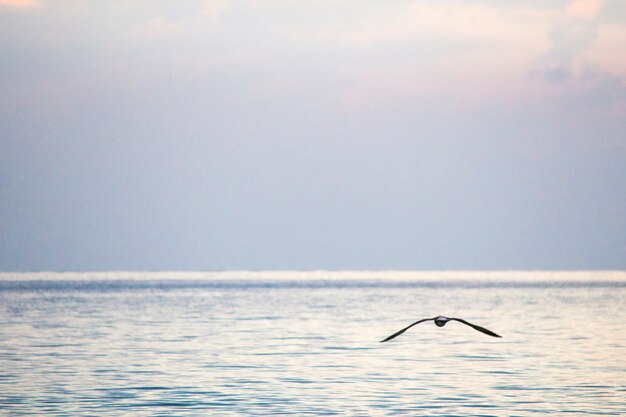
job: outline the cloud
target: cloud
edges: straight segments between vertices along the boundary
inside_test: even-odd
[[[159,17],[155,17],[146,22],[140,24],[131,29],[130,33],[134,37],[142,39],[156,39],[180,35],[183,31],[183,26],[181,23],[169,21]]]
[[[598,17],[604,4],[604,0],[575,0],[567,6],[562,16],[553,24],[548,33],[548,37],[551,43],[550,48],[540,61],[540,71],[546,80],[553,82],[562,82],[572,77],[574,73],[578,72],[584,58],[585,53],[591,49],[597,37],[600,24]]]
[[[605,0],[576,0],[571,3],[566,9],[566,15],[582,18],[592,18],[597,17],[600,11],[605,4]]]
[[[533,74],[540,76],[551,85],[545,91],[559,101],[562,108],[580,111],[587,115],[596,111],[600,114],[623,116],[626,103],[626,86],[620,58],[614,57],[612,53],[623,43],[623,31],[615,31],[615,25],[608,24],[601,19],[605,0],[575,0],[568,5],[548,30],[550,46],[546,53],[539,59],[538,68]]]
[[[34,0],[0,0],[0,6],[6,6],[18,8],[26,8],[36,6],[38,5],[38,2]]]
[[[489,7],[479,4],[454,4],[422,2],[411,3],[402,8],[396,7],[383,8],[353,21],[348,25],[342,22],[334,27],[327,27],[318,33],[319,39],[326,39],[348,45],[369,46],[420,40],[432,41],[453,40],[466,42],[470,40],[487,40],[491,42],[523,42],[538,27],[543,27],[547,13],[545,11],[529,9],[505,9]]]
[[[573,108],[578,108],[585,111],[592,109],[607,109],[609,113],[625,115],[624,110],[626,103],[626,85],[619,76],[606,72],[590,66],[582,72],[577,82],[576,88],[572,88],[569,93],[564,96],[567,101],[566,106]]]
[[[134,24],[128,32],[132,38],[142,40],[161,40],[166,38],[183,37],[193,37],[194,31],[205,30],[213,24],[229,10],[231,6],[230,0],[214,0],[204,2],[197,7],[180,8],[176,13],[166,9],[160,9],[159,13],[150,19]]]
[[[231,6],[231,2],[227,0],[208,0],[202,6],[200,11],[200,15],[208,17],[212,19],[216,19],[225,13]]]
[[[489,7],[475,2],[409,2],[360,11],[358,18],[327,22],[314,28],[311,38],[325,47],[342,50],[340,77],[345,80],[342,97],[345,103],[377,103],[385,100],[408,99],[445,94],[488,100],[516,96],[525,89],[528,71],[538,57],[549,46],[545,38],[545,28],[552,20],[553,11],[528,8]],[[352,61],[344,57],[355,57]]]

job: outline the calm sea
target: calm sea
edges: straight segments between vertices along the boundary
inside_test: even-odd
[[[131,273],[0,274],[0,415],[180,416],[323,415],[375,416],[379,415],[520,416],[556,413],[563,415],[626,415],[626,272],[586,272],[564,273],[530,272],[320,272]],[[422,323],[387,344],[378,341],[419,318],[441,314],[463,318],[502,334],[502,339],[492,338],[454,321],[439,329],[431,322]]]

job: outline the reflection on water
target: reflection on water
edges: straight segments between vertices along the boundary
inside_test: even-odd
[[[599,415],[626,415],[626,323],[623,318],[626,305],[626,273],[480,273],[443,275],[435,273],[318,273],[307,276],[285,273],[179,274],[175,273],[141,274],[0,274],[0,415],[66,414],[89,415],[265,415],[269,414],[320,415],[527,415],[553,412]],[[503,340],[489,337],[455,321],[439,329],[431,322],[420,324],[388,344],[377,341],[417,319],[439,314],[462,317],[502,334]]]

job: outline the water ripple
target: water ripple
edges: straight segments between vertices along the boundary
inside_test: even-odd
[[[192,280],[159,279],[63,280],[0,280],[0,414],[14,416],[49,415],[150,416],[193,415],[348,415],[529,416],[549,414],[574,415],[625,415],[626,331],[618,319],[626,306],[626,282],[611,280],[520,281],[517,276],[495,282],[373,279],[353,280]],[[464,326],[419,325],[390,343],[378,343],[381,338],[416,319],[440,313],[464,317],[502,333],[505,338],[495,340]]]

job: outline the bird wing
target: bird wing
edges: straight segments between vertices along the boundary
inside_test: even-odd
[[[427,319],[422,319],[415,322],[406,327],[391,335],[383,340],[379,341],[381,342],[385,342],[390,340],[400,335],[412,327],[416,325],[425,321],[434,320],[434,318],[425,318]]]
[[[500,338],[501,336],[485,328],[468,322],[462,319],[458,318],[450,318],[450,320],[454,320],[460,322],[469,326],[475,329],[476,330],[488,335],[495,337],[499,337]]]

